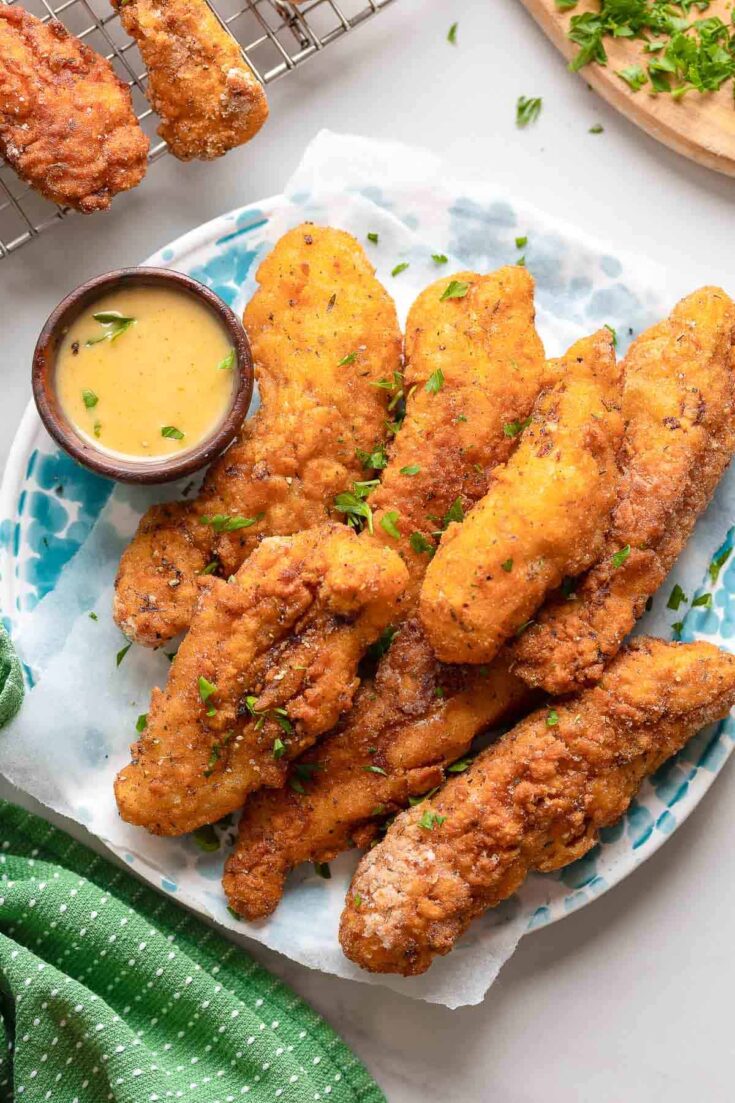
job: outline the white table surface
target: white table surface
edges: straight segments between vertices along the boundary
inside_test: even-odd
[[[4,459],[29,394],[30,357],[38,329],[52,307],[72,287],[92,274],[142,259],[155,248],[222,211],[279,192],[306,144],[321,127],[398,139],[432,148],[462,169],[485,174],[549,211],[613,242],[691,271],[691,286],[716,281],[735,293],[733,182],[697,167],[661,147],[618,116],[572,75],[520,6],[519,0],[398,0],[390,10],[271,89],[271,121],[257,141],[216,164],[184,166],[167,157],[152,168],[142,188],[117,202],[108,216],[74,217],[0,265],[0,463]],[[403,998],[386,990],[315,974],[255,945],[253,954],[285,978],[340,1030],[375,1075],[391,1103],[447,1101],[517,1103],[648,1103],[660,1097],[671,1103],[732,1101],[734,955],[732,950],[735,903],[735,766],[729,765],[694,815],[656,856],[608,895],[563,922],[526,938],[481,1006],[452,1012]],[[539,123],[522,132],[515,127],[515,101],[520,94],[544,97]],[[446,44],[446,32],[455,19],[459,24],[457,47]],[[606,130],[595,137],[587,129],[599,121]]]

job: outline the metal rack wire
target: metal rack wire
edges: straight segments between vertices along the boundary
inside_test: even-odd
[[[221,23],[228,28],[240,44],[245,58],[258,77],[267,85],[289,72],[385,8],[393,0],[308,0],[297,5],[285,0],[209,0]],[[159,121],[149,107],[145,95],[146,73],[136,46],[126,35],[108,0],[22,0],[25,9],[45,21],[56,17],[78,38],[108,59],[119,76],[130,85],[134,107],[143,128],[151,139],[149,161],[155,161],[167,151],[166,145],[154,134]],[[70,213],[44,199],[25,185],[0,157],[0,260],[27,243]],[[0,0],[11,5],[16,0]]]

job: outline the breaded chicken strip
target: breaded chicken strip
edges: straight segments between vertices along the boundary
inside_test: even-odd
[[[362,859],[351,884],[341,922],[340,941],[347,956],[366,970],[411,975],[425,972],[435,955],[448,953],[473,919],[513,894],[531,871],[550,872],[577,860],[597,843],[600,829],[615,822],[625,812],[642,781],[708,723],[724,717],[735,702],[735,657],[706,643],[672,644],[641,638],[615,660],[596,687],[549,712],[544,708],[525,720],[480,755],[465,773],[451,780],[433,797],[399,816],[382,841]]]
[[[180,160],[213,159],[250,140],[264,124],[269,114],[265,90],[245,61],[238,43],[219,21],[206,0],[112,0],[124,28],[137,44],[148,73],[148,97],[152,107],[162,120],[158,133],[168,144],[170,151]]]
[[[282,785],[287,763],[333,726],[354,693],[355,656],[377,637],[394,615],[407,581],[407,570],[395,552],[366,548],[346,525],[328,524],[293,536],[265,540],[228,583],[212,577],[202,581],[203,599],[173,663],[165,691],[154,690],[145,732],[132,749],[132,763],[119,773],[114,789],[121,817],[156,834],[181,835],[239,808],[252,789]],[[327,638],[329,647],[314,649],[314,641]]]
[[[503,719],[527,697],[520,682],[500,664],[490,672],[445,667],[438,663],[416,619],[405,622],[373,681],[364,684],[355,707],[337,732],[290,769],[290,786],[275,793],[257,793],[248,800],[241,818],[239,838],[226,870],[225,887],[234,908],[251,918],[269,913],[278,904],[287,872],[302,861],[325,861],[374,832],[386,815],[406,805],[409,795],[424,792],[442,779],[444,768],[466,751],[477,732]],[[533,281],[524,267],[513,266],[483,277],[465,272],[435,282],[418,297],[407,317],[404,389],[408,395],[406,416],[380,485],[369,498],[374,512],[373,535],[363,530],[360,540],[398,549],[412,576],[405,612],[414,610],[420,581],[446,515],[462,516],[486,490],[490,471],[507,458],[518,441],[505,428],[528,417],[541,385],[544,371],[543,349],[534,327]],[[444,291],[454,282],[469,286],[464,298],[442,299]]]
[[[626,431],[622,454],[624,470],[610,532],[600,560],[577,587],[572,599],[560,594],[544,608],[537,621],[514,646],[517,673],[529,683],[554,694],[570,693],[595,682],[666,576],[690,536],[699,515],[705,509],[735,449],[735,305],[722,289],[705,287],[679,302],[670,317],[637,337],[626,356],[623,407]]]
[[[199,498],[191,503],[171,503],[149,509],[122,558],[116,582],[114,617],[123,632],[140,644],[156,647],[188,627],[197,597],[197,574],[214,562],[225,578],[234,572],[265,536],[290,534],[340,516],[333,508],[334,497],[366,474],[358,452],[371,450],[384,437],[389,393],[375,384],[400,370],[401,336],[394,304],[375,277],[373,268],[355,238],[339,230],[303,225],[285,234],[257,270],[259,287],[245,310],[244,322],[250,337],[262,407],[244,426],[238,441],[211,467]]]
[[[621,373],[616,361],[610,331],[603,330],[576,343],[563,358],[549,365],[552,387],[541,396],[519,446],[505,467],[494,472],[488,493],[462,524],[452,525],[443,536],[439,550],[427,570],[420,596],[420,616],[437,657],[447,662],[490,662],[504,642],[522,629],[542,603],[547,593],[560,585],[565,576],[578,574],[597,560],[608,528],[618,484],[617,455],[624,427],[620,413]]]
[[[222,886],[234,911],[252,920],[271,914],[280,901],[289,870],[304,861],[328,862],[353,846],[367,846],[387,817],[405,808],[411,799],[441,784],[453,762],[459,772],[466,764],[458,761],[477,733],[522,712],[529,700],[529,691],[499,658],[491,667],[449,667],[437,662],[416,619],[405,622],[373,680],[361,684],[354,706],[340,729],[289,767],[289,784],[278,790],[260,790],[245,802],[236,845],[226,864]]]
[[[149,142],[135,117],[129,88],[117,77],[110,63],[68,33],[61,23],[54,20],[45,24],[18,6],[0,6],[0,154],[29,185],[51,201],[86,213],[106,209],[115,195],[138,185],[146,171]]]

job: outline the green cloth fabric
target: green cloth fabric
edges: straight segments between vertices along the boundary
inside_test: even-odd
[[[0,1103],[145,1103],[175,1099],[190,1103],[233,1103],[237,1101],[295,1103],[385,1103],[385,1097],[361,1064],[330,1027],[298,997],[241,950],[188,913],[42,819],[0,799]],[[0,728],[19,710],[24,695],[21,667],[7,633],[0,626]]]
[[[4,627],[0,624],[0,728],[9,722],[16,714],[20,708],[24,693],[24,686],[21,665],[7,632]]]

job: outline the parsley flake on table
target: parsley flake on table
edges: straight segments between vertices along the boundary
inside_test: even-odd
[[[434,253],[436,254],[432,254],[432,259],[436,264],[441,265],[448,263],[448,257],[443,254]]]
[[[148,720],[148,714],[144,713],[139,715],[136,723],[135,728],[138,733],[142,733],[146,729]]]
[[[600,134],[604,132],[604,127],[598,123],[589,128],[588,133],[595,135]]]
[[[367,240],[374,244],[378,244],[379,240],[379,234],[376,232],[367,232]]]
[[[528,236],[520,236],[515,238],[515,245],[517,249],[523,249],[527,244],[528,240]]]
[[[708,609],[713,607],[712,593],[708,592],[695,597],[691,603],[693,608],[699,607]]]
[[[116,667],[119,667],[130,649],[132,645],[132,642],[128,642],[125,646],[118,651],[116,655]]]
[[[409,262],[402,262],[397,265],[392,269],[391,274],[394,278],[400,274],[404,271],[410,267]]]
[[[318,876],[324,879],[331,879],[331,872],[329,864],[325,862],[313,862],[315,872]]]
[[[454,22],[450,27],[447,36],[447,40],[450,44],[455,45],[457,44],[457,39],[458,23]]]
[[[714,556],[708,568],[708,573],[713,584],[717,583],[721,569],[730,557],[733,549],[730,547],[719,552]]]
[[[524,128],[538,119],[542,109],[542,99],[539,97],[528,97],[520,96],[517,101],[516,108],[516,126],[519,128]]]
[[[666,607],[671,610],[677,611],[682,602],[687,602],[687,596],[681,587],[677,582],[674,586],[668,599]]]

